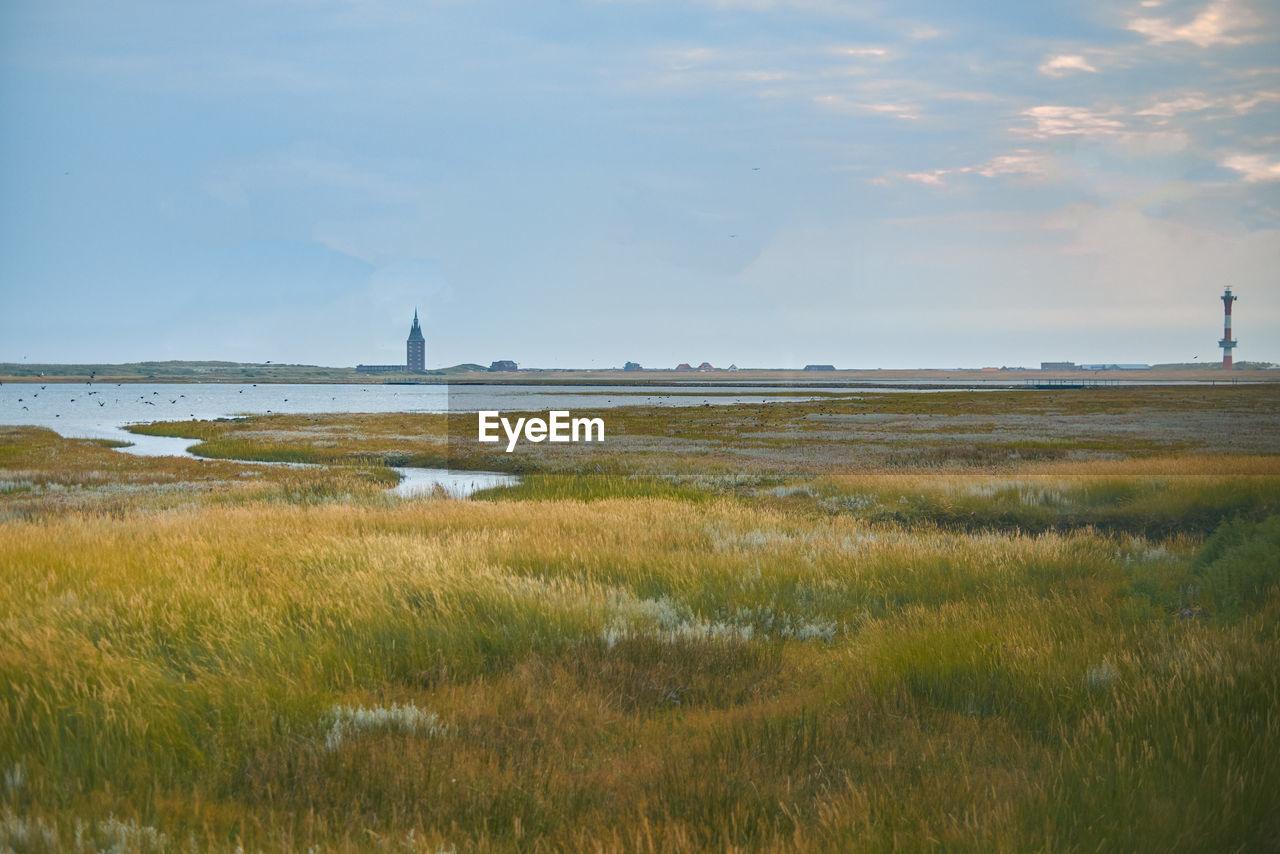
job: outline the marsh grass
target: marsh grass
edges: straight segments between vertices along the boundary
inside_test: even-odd
[[[216,505],[122,518],[79,513],[4,523],[0,685],[0,765],[19,768],[0,796],[14,815],[71,848],[76,819],[90,828],[112,816],[203,847],[374,849],[408,837],[463,848],[637,847],[818,849],[936,843],[962,849],[1184,846],[1224,837],[1246,847],[1273,839],[1276,726],[1277,578],[1276,521],[1228,523],[1204,544],[1186,536],[1155,542],[1089,530],[1038,534],[909,528],[745,503],[735,498],[618,497],[581,500]],[[1194,579],[1206,590],[1195,617],[1181,616],[1181,592]],[[1113,797],[1150,825],[1135,829],[1107,806]],[[1162,824],[1171,812],[1192,820],[1175,833]]]
[[[379,462],[318,467],[263,466],[216,460],[196,460],[178,457],[140,457],[113,450],[121,443],[90,439],[66,439],[42,428],[0,426],[0,518],[30,518],[74,512],[126,515],[145,510],[158,511],[210,503],[234,503],[264,501],[288,503],[345,502],[384,502],[387,488],[399,482],[399,474]]]
[[[868,521],[937,525],[969,530],[1007,529],[1033,532],[1087,527],[1163,538],[1181,533],[1208,534],[1226,520],[1241,517],[1257,520],[1280,511],[1280,479],[1273,474],[1198,474],[1201,465],[1192,458],[1186,464],[1192,471],[1181,475],[1166,468],[1162,474],[1127,473],[1044,474],[1033,468],[1009,477],[962,475],[872,475],[826,476],[809,484],[797,500],[806,500],[828,512],[854,515]],[[1255,459],[1255,470],[1275,467],[1275,458]]]
[[[521,443],[513,454],[476,441],[475,413],[282,415],[131,426],[134,432],[201,439],[192,452],[206,457],[301,462],[409,465],[509,472],[590,475],[810,475],[877,470],[943,473],[1012,471],[1027,467],[1183,454],[1276,453],[1274,436],[1280,431],[1280,384],[1237,387],[955,392],[933,394],[845,393],[811,401],[696,407],[639,406],[574,413],[606,420],[608,440],[598,446]]]
[[[128,455],[30,428],[0,432],[0,566],[0,851],[429,851],[1270,850],[1280,839],[1280,668],[1280,464],[1275,456],[1190,454],[1014,463],[993,471],[926,468],[781,472],[610,473],[583,477],[537,468],[517,486],[467,501],[388,496],[386,453],[413,452],[410,420],[344,418],[162,425],[286,454],[309,442],[339,464],[312,469]],[[1074,404],[1069,398],[1038,398],[1045,411]]]

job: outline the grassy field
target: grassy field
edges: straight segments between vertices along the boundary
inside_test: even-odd
[[[465,500],[393,498],[388,463],[440,460],[457,425],[435,416],[289,416],[151,427],[149,431],[203,438],[205,454],[326,463],[314,469],[134,456],[33,428],[0,428],[0,851],[851,851],[1275,851],[1280,832],[1280,434],[1273,390],[1157,393],[884,396],[750,407],[609,411],[619,442],[595,457],[555,457],[543,445],[506,463],[524,482]],[[502,455],[462,450],[474,467],[499,467]]]
[[[830,394],[813,401],[690,407],[642,406],[574,412],[574,416],[599,416],[605,421],[608,441],[601,445],[520,444],[514,453],[476,441],[475,413],[426,414],[280,415],[213,421],[166,422],[129,428],[139,433],[201,439],[194,453],[213,458],[304,462],[409,465],[531,473],[654,475],[711,474],[759,477],[854,472],[997,472],[1040,463],[1101,461],[1192,452],[1203,455],[1275,453],[1280,447],[1280,384],[1236,387],[1160,387],[1046,391],[1024,390],[911,394],[880,392]]]

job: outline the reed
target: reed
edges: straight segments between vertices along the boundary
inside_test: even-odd
[[[118,516],[78,512],[4,522],[0,551],[0,764],[5,768],[3,842],[16,850],[68,850],[118,821],[134,829],[122,850],[145,850],[157,836],[202,848],[369,850],[420,843],[424,850],[596,848],[815,850],[942,845],[966,850],[1202,847],[1210,839],[1250,848],[1274,838],[1276,720],[1280,542],[1276,521],[1228,523],[1204,543],[1185,535],[1158,541],[1097,531],[973,533],[815,514],[733,498],[637,497],[317,504],[253,501]]]
[[[1280,838],[1280,716],[1280,513],[1280,464],[1274,454],[1167,454],[1010,464],[993,471],[907,467],[745,472],[723,469],[571,475],[540,465],[517,486],[466,500],[393,498],[384,455],[401,444],[382,415],[356,425],[341,420],[167,426],[283,454],[310,441],[336,464],[299,468],[219,460],[145,459],[29,428],[0,428],[0,849],[0,851],[480,851],[1267,850]]]

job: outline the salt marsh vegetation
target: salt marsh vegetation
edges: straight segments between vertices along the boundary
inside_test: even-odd
[[[1280,839],[1280,667],[1280,450],[1203,447],[1152,454],[1151,441],[1049,460],[937,466],[937,446],[916,466],[811,466],[806,456],[786,472],[724,470],[638,470],[572,476],[531,457],[522,484],[469,499],[395,499],[372,452],[381,440],[374,420],[321,469],[252,468],[227,460],[140,459],[43,431],[7,430],[0,436],[0,479],[23,485],[0,495],[0,851],[429,851],[1268,850]],[[260,448],[279,420],[233,424]],[[317,424],[335,436],[352,426],[338,418]]]

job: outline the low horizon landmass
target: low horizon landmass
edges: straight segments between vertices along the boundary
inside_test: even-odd
[[[118,363],[30,363],[0,362],[0,382],[70,382],[91,380],[124,382],[291,383],[398,383],[433,378],[471,381],[536,382],[546,380],[606,378],[612,381],[642,382],[655,376],[711,379],[731,375],[740,379],[758,378],[785,381],[800,379],[817,383],[857,379],[883,381],[923,379],[942,380],[998,379],[1003,376],[1017,381],[1028,375],[1062,378],[1171,380],[1201,378],[1214,373],[1228,373],[1235,378],[1256,381],[1280,381],[1280,364],[1266,361],[1238,361],[1227,371],[1217,362],[1161,363],[1144,368],[1115,368],[1094,370],[1085,368],[1045,369],[1019,366],[930,368],[834,368],[828,365],[803,367],[692,368],[626,367],[592,368],[521,368],[517,371],[492,369],[475,362],[424,370],[363,372],[354,367],[265,362],[253,363],[212,360],[165,360]]]

